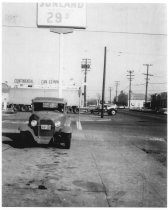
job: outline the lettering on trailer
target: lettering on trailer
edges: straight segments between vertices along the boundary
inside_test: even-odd
[[[21,83],[33,83],[33,80],[31,79],[16,79],[15,78],[14,83],[18,83],[16,84]]]
[[[60,82],[57,80],[41,80],[41,84],[43,85],[54,84],[58,84]]]
[[[63,27],[82,28],[86,28],[86,5],[83,3],[38,3],[37,9],[38,7],[37,20],[37,25],[40,27]]]

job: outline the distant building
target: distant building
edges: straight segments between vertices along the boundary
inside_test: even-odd
[[[167,92],[162,92],[160,93],[156,93],[151,95],[151,107],[152,109],[157,111],[163,108],[167,108]]]
[[[10,89],[8,85],[6,84],[8,83],[2,83],[2,110],[6,110],[7,108],[7,104],[9,100],[9,91]]]
[[[140,93],[132,93],[131,96],[130,105],[130,109],[142,109],[144,107],[145,99],[145,95]],[[148,100],[150,100],[150,98],[148,95]]]

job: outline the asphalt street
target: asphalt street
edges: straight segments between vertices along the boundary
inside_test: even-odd
[[[30,113],[20,113],[8,115],[3,115],[2,122],[2,186],[2,203],[3,207],[51,207],[149,207],[167,207],[167,201],[167,124],[165,116],[154,115],[148,114],[124,111],[120,111],[117,115],[112,117],[106,116],[102,119],[96,115],[81,114],[80,116],[76,115],[69,115],[72,121],[71,125],[73,130],[72,145],[69,150],[39,145],[34,147],[18,148],[16,141],[19,136],[17,129],[20,124],[27,123]]]

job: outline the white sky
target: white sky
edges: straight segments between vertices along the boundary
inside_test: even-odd
[[[149,84],[149,93],[166,91],[167,84],[166,68],[167,54],[166,43],[167,39],[166,16],[166,4],[117,4],[89,3],[87,6],[87,28],[84,30],[75,30],[73,33],[64,35],[64,81],[65,85],[72,77],[77,84],[84,80],[81,71],[81,62],[83,58],[87,58],[91,59],[91,69],[88,73],[87,82],[87,93],[88,97],[93,97],[100,93],[101,95],[104,60],[104,47],[107,46],[106,83],[106,97],[109,98],[109,86],[113,87],[113,97],[115,94],[115,81],[121,81],[117,91],[123,90],[128,93],[129,82],[127,76],[127,70],[134,70],[134,79],[132,82],[132,91],[138,93],[145,93],[145,83],[145,79],[146,67],[142,65],[148,63],[153,65],[149,68],[149,73],[155,75],[151,77],[149,83],[164,83],[162,84]],[[16,78],[30,79],[30,78],[37,82],[43,79],[58,79],[59,59],[59,35],[51,32],[46,28],[37,28],[36,23],[36,3],[3,3],[2,36],[2,62],[3,66],[2,71],[2,81],[8,81],[10,85]]]

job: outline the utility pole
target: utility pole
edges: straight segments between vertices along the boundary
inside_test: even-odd
[[[152,66],[152,64],[142,64],[147,67],[147,73],[143,75],[146,75],[146,84],[145,97],[145,105],[147,102],[147,96],[148,86],[149,76],[154,76],[151,74],[149,74],[149,66]]]
[[[109,87],[110,95],[110,105],[112,101],[111,98],[112,87]]]
[[[133,75],[134,77],[133,73],[135,72],[130,70],[128,71],[129,75],[127,75],[129,78],[129,107],[130,109],[131,95],[132,91],[131,90],[131,82],[133,79]]]
[[[118,102],[118,89],[119,81],[115,81],[116,91],[116,102]]]
[[[91,61],[90,59],[82,59],[82,61],[81,68],[85,70],[81,70],[84,71],[84,107],[88,106],[87,105],[86,98],[86,87],[87,75],[87,71],[91,71],[88,69],[90,69]]]
[[[106,71],[106,46],[104,49],[104,64],[103,79],[102,94],[102,105],[101,114],[101,118],[103,118],[104,112],[103,114],[104,110],[104,99],[105,85]]]

